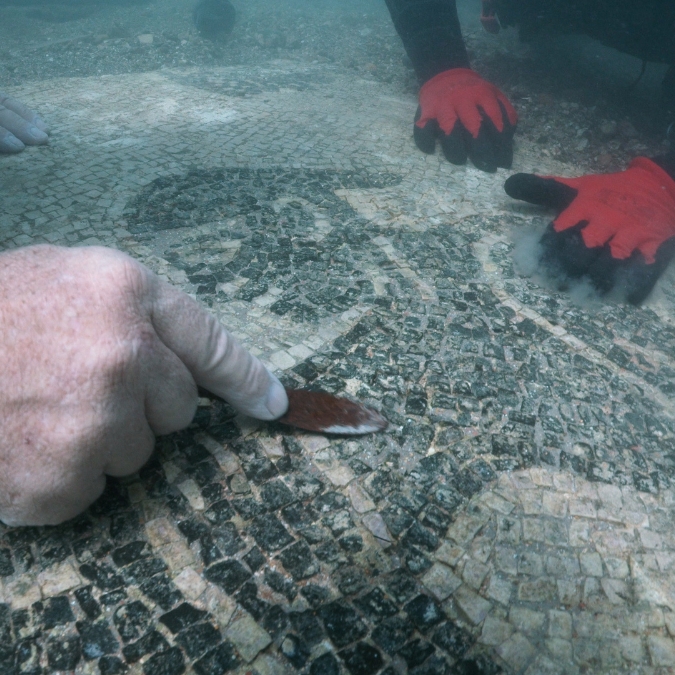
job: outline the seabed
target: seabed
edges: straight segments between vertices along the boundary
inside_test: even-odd
[[[491,175],[418,153],[411,138],[415,94],[336,64],[271,57],[257,64],[168,68],[99,76],[50,78],[7,87],[7,92],[38,108],[51,127],[51,145],[0,159],[0,248],[40,243],[111,246],[126,252],[205,304],[286,383],[346,394],[379,407],[392,423],[386,433],[355,439],[318,436],[236,417],[224,403],[203,398],[190,429],[158,440],[156,455],[137,475],[109,482],[105,495],[81,517],[58,528],[0,528],[0,672],[9,674],[280,675],[391,675],[627,673],[661,675],[675,672],[675,379],[675,282],[668,275],[643,309],[603,302],[584,306],[513,272],[513,233],[546,223],[549,214],[511,202],[502,190],[506,170]],[[513,170],[571,175],[580,167],[545,154],[529,137],[518,138]]]

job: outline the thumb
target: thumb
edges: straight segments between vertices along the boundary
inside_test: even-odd
[[[256,358],[249,353],[219,322],[193,299],[153,275],[151,283],[151,320],[157,334],[162,342],[179,357],[191,373],[198,385],[223,398],[239,412],[259,419],[268,420],[278,418],[287,411],[288,401],[285,390],[277,378]]]
[[[579,191],[550,177],[545,178],[532,174],[518,173],[508,178],[504,185],[505,192],[512,198],[538,205],[552,208],[559,212],[563,211],[572,203]]]

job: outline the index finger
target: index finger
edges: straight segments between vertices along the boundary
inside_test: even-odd
[[[48,133],[48,128],[47,126],[40,116],[18,100],[5,94],[0,91],[0,106],[3,106],[17,114],[25,120],[36,127],[41,131]]]
[[[151,310],[151,321],[160,340],[179,357],[191,373],[198,385],[223,398],[240,412],[259,419],[268,420],[277,418],[284,414],[288,406],[288,399],[284,388],[276,377],[256,358],[247,351],[217,320],[193,299],[152,274],[150,284]]]

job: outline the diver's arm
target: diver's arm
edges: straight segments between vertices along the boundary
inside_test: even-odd
[[[419,149],[426,153],[434,153],[437,138],[447,159],[454,164],[464,164],[469,156],[476,167],[486,171],[496,171],[498,167],[511,167],[513,152],[512,140],[517,120],[517,114],[504,94],[471,70],[458,19],[455,0],[386,0],[393,21],[422,86],[420,90],[419,107],[415,118],[414,139]]]
[[[395,27],[402,41],[420,82],[424,83],[439,73],[455,68],[469,68],[469,61],[463,39],[457,13],[455,0],[385,0]]]

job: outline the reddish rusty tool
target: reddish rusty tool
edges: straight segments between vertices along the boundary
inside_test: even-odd
[[[341,397],[337,397],[321,391],[297,390],[286,388],[289,401],[289,407],[285,415],[276,421],[310,431],[333,434],[360,435],[384,430],[388,425],[387,420],[378,412],[374,409]]]

